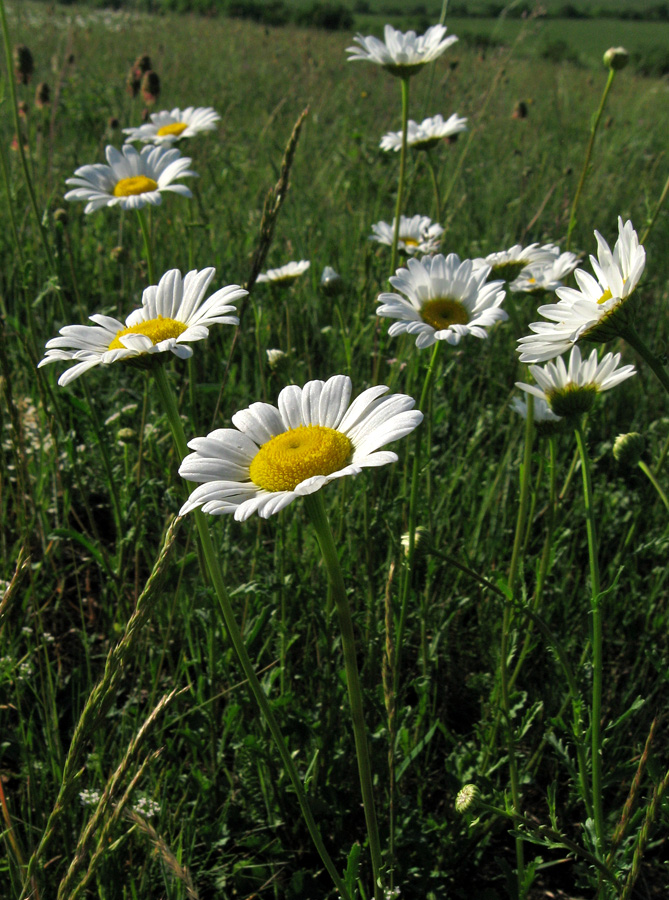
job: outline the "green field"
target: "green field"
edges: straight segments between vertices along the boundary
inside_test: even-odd
[[[156,273],[216,267],[212,290],[250,280],[267,195],[280,176],[284,151],[298,116],[308,107],[263,270],[309,259],[309,270],[285,290],[255,283],[238,328],[214,323],[189,360],[159,355],[188,440],[231,425],[232,415],[260,401],[275,404],[283,387],[344,373],[352,379],[354,397],[378,382],[423,401],[424,425],[391,445],[399,461],[336,480],[312,496],[324,500],[352,614],[387,896],[415,900],[544,900],[548,898],[661,898],[667,888],[667,738],[669,398],[655,375],[666,378],[669,213],[658,205],[667,181],[667,81],[618,71],[598,130],[570,244],[588,272],[596,228],[613,247],[619,216],[647,235],[645,271],[629,303],[656,370],[621,338],[582,349],[619,352],[638,374],[603,393],[583,422],[595,490],[588,517],[574,431],[532,436],[510,405],[529,376],[515,343],[538,318],[536,296],[509,294],[510,319],[454,346],[439,341],[430,387],[425,379],[432,353],[375,315],[378,295],[389,290],[390,247],[369,241],[373,223],[394,218],[400,155],[379,149],[380,137],[401,127],[401,81],[377,66],[345,58],[354,35],[214,18],[162,16],[21,1],[8,4],[9,46],[27,45],[35,62],[31,82],[16,87],[27,170],[21,164],[10,84],[5,80],[0,122],[3,228],[0,232],[0,427],[3,431],[0,482],[0,776],[2,819],[1,898],[132,900],[333,900],[340,894],[315,848],[287,771],[251,694],[220,613],[213,572],[219,567],[253,667],[279,726],[328,852],[354,900],[376,897],[357,771],[340,618],[342,594],[302,497],[268,520],[205,516],[216,559],[213,569],[192,512],[173,523],[187,495],[170,429],[175,423],[156,371],[120,362],[95,367],[64,388],[56,383],[67,362],[36,369],[49,339],[96,313],[125,320]],[[471,259],[520,244],[557,242],[564,250],[591,127],[608,77],[599,57],[612,44],[638,51],[667,42],[668,24],[614,21],[446,19],[452,33],[481,32],[500,42],[482,48],[464,39],[409,81],[409,116],[465,115],[470,130],[430,151],[441,205],[442,251]],[[215,131],[178,144],[192,162],[192,200],[169,193],[147,216],[149,254],[136,216],[115,206],[84,215],[82,203],[63,200],[76,167],[103,162],[106,145],[122,146],[122,128],[141,123],[145,102],[126,93],[127,71],[145,53],[160,78],[161,94],[149,111],[212,105],[222,116]],[[437,204],[427,155],[409,152],[403,212],[435,217]],[[611,450],[618,433],[644,435],[642,466],[617,463]],[[455,813],[457,792],[473,782],[489,807]],[[328,296],[318,283],[325,265],[341,274],[340,292]],[[541,58],[546,47],[562,39],[579,60]],[[401,542],[415,513],[420,540],[410,553]],[[40,81],[51,87],[51,104],[39,110],[33,100]],[[172,535],[159,581],[149,580],[167,535]],[[94,690],[106,674],[115,679],[104,700]],[[600,592],[594,588],[592,537],[594,523]],[[602,674],[601,716],[590,710]],[[603,627],[603,663],[597,656],[597,620]],[[270,348],[287,354],[277,367],[268,362]],[[601,797],[603,822],[589,815]]]

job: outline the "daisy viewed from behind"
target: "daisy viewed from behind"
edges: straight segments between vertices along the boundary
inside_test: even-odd
[[[398,320],[391,325],[388,333],[392,336],[403,333],[416,335],[416,345],[420,350],[433,344],[442,339],[455,346],[466,335],[482,338],[488,337],[486,329],[496,322],[507,320],[507,314],[501,307],[505,294],[502,280],[485,283],[490,271],[488,266],[477,266],[470,260],[461,261],[456,254],[438,255],[421,259],[409,259],[406,268],[399,269],[389,280],[399,293],[382,293],[377,300],[382,304],[377,310],[377,315]]]
[[[621,357],[620,353],[607,353],[600,362],[595,348],[586,360],[582,359],[579,347],[573,346],[567,367],[562,357],[542,367],[534,365],[529,366],[529,370],[538,385],[530,385],[516,381],[516,386],[546,402],[554,414],[571,418],[589,411],[597,394],[610,389],[637,373],[633,365],[618,367]]]
[[[429,217],[417,215],[412,217],[400,216],[398,248],[407,255],[434,253],[438,249],[444,230],[440,224],[432,222]],[[392,247],[395,224],[395,219],[389,224],[383,221],[377,223],[372,226],[372,234],[369,239]]]
[[[219,429],[189,442],[188,446],[194,451],[183,460],[179,472],[186,480],[199,483],[181,510],[181,515],[199,507],[209,515],[232,514],[237,521],[244,521],[255,513],[264,518],[274,515],[298,498],[312,494],[331,481],[349,475],[357,475],[365,467],[375,467],[397,461],[396,453],[379,448],[411,433],[420,423],[424,415],[413,408],[415,401],[407,395],[385,395],[389,388],[381,385],[366,389],[351,403],[352,384],[348,376],[336,375],[325,382],[317,380],[309,382],[302,388],[292,384],[280,392],[277,407],[267,403],[257,402],[232,416],[233,428]]]
[[[156,354],[170,351],[181,359],[192,356],[192,350],[188,343],[207,338],[209,326],[215,324],[238,325],[238,318],[234,315],[236,302],[248,292],[237,285],[227,286],[217,291],[204,301],[204,296],[215,273],[215,268],[207,268],[200,271],[191,271],[183,279],[180,270],[170,270],[163,275],[158,285],[149,286],[143,291],[142,306],[127,317],[125,324],[112,317],[100,314],[89,317],[96,325],[69,325],[60,329],[60,336],[49,340],[46,345],[46,354],[38,367],[59,361],[71,361],[75,363],[60,376],[57,384],[64,386],[91,368],[147,354]]]
[[[150,114],[151,121],[138,127],[123,129],[123,133],[127,135],[126,142],[140,141],[144,143],[163,144],[170,144],[184,138],[191,138],[199,133],[214,130],[221,117],[212,107],[202,108],[189,107],[185,109],[174,108],[170,111],[163,111]]]
[[[75,188],[65,193],[65,200],[86,202],[85,213],[89,214],[103,207],[119,205],[124,209],[139,209],[148,204],[156,206],[162,203],[162,192],[169,191],[190,198],[193,194],[185,185],[174,183],[176,179],[186,177],[199,177],[189,169],[192,159],[181,156],[179,150],[160,147],[144,147],[139,153],[133,146],[125,144],[121,152],[112,146],[106,148],[107,165],[101,164],[86,165],[77,169],[73,176],[65,181]]]
[[[467,130],[467,119],[460,117],[456,114],[452,114],[445,122],[441,114],[425,119],[419,125],[413,120],[408,120],[407,139],[407,145],[418,150],[426,150],[435,146],[443,139]],[[402,144],[402,131],[386,133],[380,143],[381,149],[388,151],[400,151]]]
[[[279,268],[274,269],[270,269],[265,273],[259,274],[256,280],[259,283],[270,283],[279,286],[284,286],[291,283],[310,268],[310,261],[303,260],[298,262],[292,261]]]
[[[519,339],[520,360],[526,362],[542,362],[560,355],[582,339],[603,342],[621,334],[626,325],[631,322],[631,309],[627,302],[637,285],[645,265],[645,249],[640,243],[630,220],[625,223],[619,217],[618,222],[619,234],[613,252],[600,234],[595,231],[598,247],[598,259],[590,255],[590,262],[596,278],[581,269],[574,271],[579,290],[563,287],[557,289],[558,303],[539,307],[538,311],[547,321],[531,323],[529,327],[534,334]]]
[[[383,67],[392,74],[401,77],[408,77],[414,74],[427,63],[441,56],[446,49],[459,39],[453,35],[446,37],[447,28],[440,24],[429,27],[423,36],[417,36],[414,31],[403,33],[387,24],[384,29],[384,42],[373,36],[366,37],[359,34],[353,39],[357,46],[348,47],[349,61],[360,60],[372,62]]]
[[[546,264],[554,262],[560,254],[559,248],[553,244],[541,245],[534,243],[524,248],[519,244],[513,246],[507,250],[492,253],[483,258],[475,259],[476,263],[489,265],[491,269],[492,278],[501,278],[508,282],[510,282],[519,277],[525,268],[534,264]]]

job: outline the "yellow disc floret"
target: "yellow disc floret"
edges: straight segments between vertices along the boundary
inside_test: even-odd
[[[177,338],[187,329],[187,325],[176,320],[158,315],[160,316],[120,330],[109,345],[109,350],[124,349],[124,345],[120,341],[121,337],[131,334],[141,334],[149,337],[154,346],[163,341],[170,338]]]
[[[142,194],[148,192],[155,191],[158,187],[157,182],[153,179],[143,175],[139,175],[121,179],[114,187],[113,191],[114,197],[123,197]]]
[[[420,315],[425,322],[437,330],[447,329],[455,324],[467,324],[469,321],[469,314],[464,304],[460,301],[447,298],[437,298],[429,301],[422,306],[420,310]]]
[[[303,425],[289,430],[276,436],[262,446],[250,464],[250,479],[259,487],[270,492],[293,490],[299,484],[313,475],[328,475],[342,468],[349,459],[353,446],[348,437],[335,429],[318,425]]]
[[[168,136],[180,136],[188,126],[187,123],[181,122],[176,122],[160,127],[157,132],[157,136],[161,137]]]
[[[598,300],[597,303],[601,305],[611,299],[612,299],[612,293],[610,289],[607,289]]]
[[[419,246],[419,241],[414,238],[410,237],[402,237],[400,236],[399,240],[408,248],[415,248]]]

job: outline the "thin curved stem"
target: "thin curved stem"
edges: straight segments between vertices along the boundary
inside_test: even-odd
[[[390,275],[394,275],[397,265],[398,243],[405,177],[406,164],[409,97],[409,77],[401,77],[402,105],[402,141],[400,155],[400,166],[397,197],[396,202],[393,238],[391,257]]]
[[[631,323],[627,323],[621,330],[621,335],[643,359],[651,368],[667,393],[669,394],[669,374],[659,358],[654,354],[641,338],[636,329]]]
[[[296,794],[301,811],[313,842],[338,891],[345,900],[351,900],[350,895],[338,873],[324,845],[318,828],[312,814],[304,788],[266,695],[258,679],[246,649],[243,638],[237,623],[210,534],[205,515],[199,510],[194,510],[194,516],[208,573],[213,584],[221,614],[228,634],[247,681],[249,689],[269,728],[285,770]],[[172,433],[175,446],[181,460],[188,454],[187,443],[175,398],[163,365],[158,365],[153,371]],[[194,488],[187,483],[189,492]]]
[[[440,223],[441,215],[441,206],[440,189],[436,169],[431,150],[426,150],[425,154],[432,181],[435,199],[435,221]]]
[[[638,465],[650,481],[667,509],[669,512],[669,500],[663,490],[654,474],[650,469],[645,462],[639,460]]]
[[[154,264],[150,238],[148,226],[142,209],[136,209],[137,214],[143,239],[145,255],[147,265],[149,284],[154,285],[156,284]]]
[[[354,632],[349,604],[338,557],[321,492],[305,496],[305,504],[316,533],[339,616],[348,693],[362,796],[374,878],[374,899],[379,900],[384,896],[382,878],[382,858],[374,800],[372,775],[363,710],[361,686],[359,680]]]
[[[571,245],[571,236],[576,223],[576,217],[580,199],[587,175],[595,139],[598,128],[615,75],[615,70],[610,68],[605,88],[598,109],[592,122],[590,136],[586,151],[583,167],[572,205],[567,232],[566,249],[569,250]]]
[[[602,615],[600,593],[600,579],[592,484],[589,459],[582,427],[580,423],[575,427],[575,435],[581,462],[588,543],[591,587],[592,641],[592,655],[593,677],[591,718],[592,796],[597,843],[600,856],[604,855],[604,821],[602,801],[602,757],[601,734],[601,714],[603,667]]]

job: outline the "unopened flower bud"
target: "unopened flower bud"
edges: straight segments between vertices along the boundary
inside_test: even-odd
[[[640,433],[634,432],[618,435],[613,446],[613,455],[618,464],[624,467],[635,467],[640,460],[645,448],[645,438]]]
[[[604,53],[603,60],[605,66],[612,70],[618,71],[624,69],[629,60],[629,52],[623,47],[611,47]]]
[[[414,550],[415,558],[418,558],[419,550],[424,550],[426,545],[426,539],[428,536],[428,530],[423,526],[417,526],[414,532]],[[401,537],[400,542],[404,552],[405,556],[409,554],[409,532],[405,532]]]
[[[134,68],[128,72],[126,79],[126,92],[133,98],[138,95],[140,87],[140,77]]]
[[[32,54],[28,47],[24,45],[16,45],[13,52],[13,56],[16,79],[19,84],[27,85],[29,82],[34,70],[34,63]]]
[[[480,792],[477,786],[473,784],[466,784],[459,792],[456,797],[455,806],[456,812],[461,815],[470,811],[474,811],[478,803],[480,796]]]
[[[158,75],[155,71],[151,70],[144,73],[141,83],[141,89],[144,100],[147,104],[154,104],[160,93],[160,80]]]
[[[62,227],[66,227],[69,221],[69,217],[67,209],[60,207],[55,210],[53,214],[53,218],[54,222],[62,226]]]

